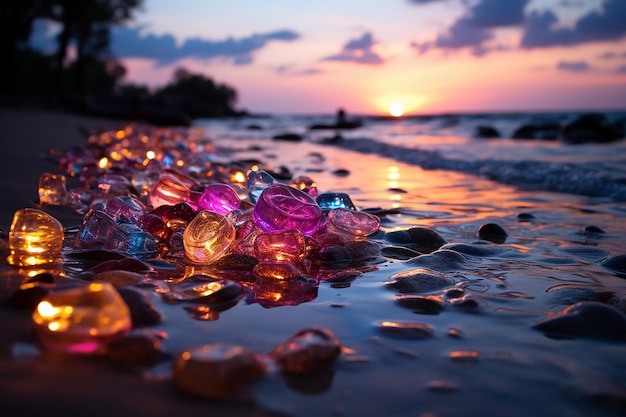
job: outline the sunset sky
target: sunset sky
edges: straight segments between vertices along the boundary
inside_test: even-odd
[[[234,87],[238,93],[237,108],[255,112],[286,113],[331,113],[341,106],[351,114],[384,114],[393,102],[401,102],[409,114],[448,112],[552,110],[626,109],[626,0],[318,0],[314,1],[258,0],[207,1],[203,0],[145,0],[143,8],[128,26],[113,29],[112,51],[128,69],[127,82],[157,87],[170,82],[174,68],[183,67]],[[33,39],[33,43],[45,44],[39,32]]]

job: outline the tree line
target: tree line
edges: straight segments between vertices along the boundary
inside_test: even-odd
[[[145,86],[122,83],[127,71],[123,64],[110,53],[111,27],[131,22],[143,5],[143,0],[3,0],[0,4],[0,52],[5,61],[4,75],[0,77],[0,95],[4,105],[27,103],[47,106],[52,105],[89,114],[130,119],[141,119],[158,124],[186,124],[191,119],[203,117],[219,117],[241,115],[235,108],[237,93],[233,87],[214,82],[211,78],[179,68],[174,71],[171,83],[154,91]],[[56,51],[52,54],[33,49],[29,42],[36,20],[44,20],[58,25],[60,30],[56,40]],[[75,51],[75,58],[69,61],[68,54],[71,45]]]

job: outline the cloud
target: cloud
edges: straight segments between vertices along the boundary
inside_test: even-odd
[[[557,63],[557,68],[560,70],[570,72],[587,72],[590,68],[589,64],[585,61],[561,61]]]
[[[616,71],[619,74],[626,74],[626,65],[621,65],[623,66],[618,67]]]
[[[112,51],[116,57],[128,57],[156,59],[158,65],[166,65],[182,58],[188,58],[207,59],[221,57],[230,58],[236,66],[249,64],[253,61],[252,53],[262,48],[271,41],[292,41],[297,39],[301,36],[292,30],[280,30],[262,34],[255,34],[241,38],[228,38],[224,40],[214,41],[198,38],[189,38],[179,45],[171,34],[155,35],[150,33],[142,35],[143,27],[117,27],[112,30]]]
[[[408,0],[409,3],[420,5],[425,4],[432,3],[440,1],[446,1],[444,0]]]
[[[595,41],[614,40],[626,36],[626,2],[622,0],[605,0],[601,12],[592,11],[578,20],[572,28],[559,28],[554,25],[559,21],[553,11],[534,11],[527,17],[525,30],[521,42],[522,47],[527,48],[572,45]]]
[[[281,65],[274,70],[278,73],[282,75],[299,76],[306,76],[319,74],[324,72],[320,69],[315,67],[303,69],[294,69],[294,65]]]
[[[340,53],[323,58],[326,61],[340,61],[371,65],[379,65],[384,63],[384,59],[377,54],[373,49],[377,42],[373,38],[371,33],[366,33],[360,38],[354,39],[347,42]]]
[[[486,42],[494,38],[493,29],[501,27],[520,25],[524,23],[524,9],[530,0],[482,0],[470,7],[465,14],[452,24],[446,33],[440,34],[434,41],[421,43],[413,43],[412,47],[420,53],[424,53],[433,48],[452,50],[471,47],[473,55],[483,55],[494,48],[488,47]]]

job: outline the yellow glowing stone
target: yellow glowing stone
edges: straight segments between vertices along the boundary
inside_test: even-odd
[[[188,225],[183,234],[183,241],[185,253],[188,260],[193,263],[202,264],[209,264],[224,254],[234,240],[236,233],[234,226],[225,216],[218,213],[202,209]]]
[[[55,290],[47,296],[39,303],[32,316],[36,331],[44,347],[53,350],[74,353],[91,353],[96,351],[111,339],[130,330],[132,326],[130,311],[127,305],[114,287],[106,282],[102,282]]]
[[[58,262],[61,254],[64,235],[64,229],[60,222],[48,214],[38,209],[24,208],[15,212],[9,232],[9,246],[10,254],[7,259],[8,264],[19,266],[33,266]]]

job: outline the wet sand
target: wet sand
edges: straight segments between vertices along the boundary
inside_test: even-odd
[[[599,266],[603,259],[624,252],[625,225],[615,221],[610,209],[580,198],[546,193],[526,193],[479,178],[446,172],[428,171],[378,158],[311,144],[264,143],[247,151],[248,142],[215,141],[233,158],[256,157],[316,178],[321,190],[349,192],[358,208],[398,208],[400,212],[383,218],[382,229],[390,231],[419,226],[438,231],[448,242],[469,245],[455,248],[467,262],[440,263],[425,257],[411,263],[392,258],[345,286],[322,281],[314,300],[297,305],[268,308],[243,300],[214,321],[194,321],[179,304],[165,303],[155,295],[151,297],[165,318],[156,328],[168,333],[163,350],[174,356],[187,347],[216,342],[235,343],[262,355],[303,327],[320,325],[331,329],[347,349],[332,369],[310,378],[292,379],[271,375],[253,386],[251,401],[240,403],[198,399],[175,390],[169,379],[170,362],[149,370],[121,369],[103,361],[38,355],[30,329],[30,313],[0,306],[0,402],[14,414],[35,415],[53,411],[67,415],[183,415],[231,415],[358,416],[373,415],[406,416],[618,416],[626,403],[626,348],[625,343],[585,338],[553,339],[532,328],[534,322],[586,296],[591,285],[606,291],[626,291],[623,278]],[[2,205],[3,229],[20,203],[35,204],[38,175],[53,163],[41,157],[51,145],[57,149],[86,140],[80,129],[102,126],[112,121],[38,112],[10,111],[1,115],[3,130],[9,125],[10,153],[3,154],[3,188],[10,190],[8,203]],[[439,314],[420,314],[395,302],[399,293],[384,286],[392,274],[420,267],[429,268],[452,279],[475,304],[457,307],[448,302]],[[419,338],[386,333],[379,324],[383,321],[432,325],[432,337]],[[478,227],[487,222],[499,222],[509,234],[505,244],[476,244]],[[20,272],[4,265],[0,288],[4,296],[21,281]],[[580,234],[583,227],[592,223],[610,232],[600,238]],[[563,292],[561,285],[582,286],[584,294]],[[521,212],[533,213],[534,221],[521,222],[516,219]],[[337,169],[345,169],[350,175],[334,175]],[[26,150],[18,145],[27,139],[30,144]]]

